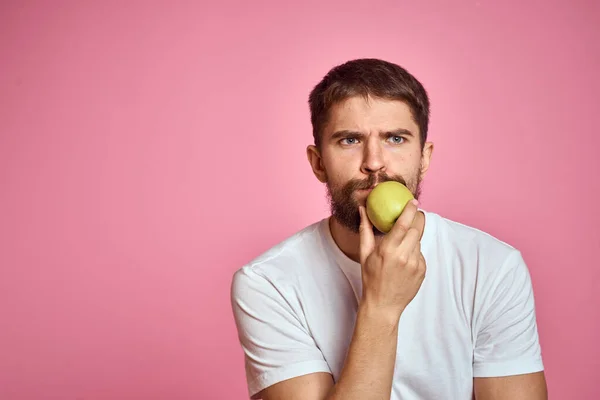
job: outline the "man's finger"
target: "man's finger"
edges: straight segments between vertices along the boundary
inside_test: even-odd
[[[408,230],[412,225],[415,218],[417,214],[418,208],[418,204],[416,200],[411,200],[413,201],[408,202],[401,214],[396,221],[384,240],[393,247],[397,246],[401,243],[403,238]]]
[[[402,241],[396,249],[397,254],[404,255],[405,259],[407,260],[411,259],[418,260],[418,253],[420,253],[420,234],[416,228],[410,228],[407,232]]]
[[[361,221],[359,230],[360,232],[360,262],[363,266],[367,258],[373,251],[375,246],[375,240],[372,225],[363,206],[359,206],[359,210]]]
[[[418,237],[418,239],[414,246],[413,247],[413,251],[411,256],[420,261],[421,255],[421,250],[420,237]]]

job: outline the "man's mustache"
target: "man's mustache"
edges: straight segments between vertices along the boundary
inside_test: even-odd
[[[388,181],[395,181],[400,183],[406,186],[406,181],[400,176],[395,176],[393,177],[381,172],[380,174],[373,174],[369,175],[366,179],[361,180],[357,179],[352,180],[346,185],[345,190],[346,192],[350,193],[357,190],[364,190],[368,189],[373,188],[376,184]]]

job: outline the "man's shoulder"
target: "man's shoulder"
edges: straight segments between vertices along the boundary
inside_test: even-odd
[[[480,249],[487,251],[500,252],[508,254],[518,250],[513,245],[489,232],[477,227],[447,217],[441,216],[437,214],[433,214],[434,218],[437,219],[437,232],[446,239],[450,239],[456,246],[463,247],[465,246],[470,247],[474,246]]]
[[[438,237],[438,242],[449,251],[465,262],[475,267],[479,273],[484,273],[479,277],[490,276],[506,273],[508,269],[515,267],[525,267],[521,252],[516,246],[484,230],[474,226],[435,214],[436,223],[436,233]]]
[[[316,265],[315,258],[319,257],[322,251],[322,225],[327,220],[319,220],[301,229],[290,236],[282,240],[236,270],[233,275],[233,281],[243,285],[260,282],[266,284],[278,286],[294,281],[302,277],[308,277],[310,272],[306,270]]]

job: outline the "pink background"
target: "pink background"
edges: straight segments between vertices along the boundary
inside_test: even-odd
[[[0,399],[244,399],[246,394],[243,361],[229,305],[229,280],[236,269],[278,241],[328,214],[323,188],[312,175],[303,150],[311,140],[307,93],[330,67],[354,57],[380,57],[403,64],[427,86],[433,103],[431,135],[437,146],[424,189],[423,207],[487,231],[523,250],[533,278],[542,346],[551,399],[600,399],[599,232],[598,94],[600,90],[599,1],[479,1],[298,2],[290,7],[281,2],[146,2],[1,2],[0,11]]]

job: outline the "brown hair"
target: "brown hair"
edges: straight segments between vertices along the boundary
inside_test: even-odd
[[[321,144],[322,131],[328,119],[328,114],[332,106],[350,97],[357,96],[370,97],[404,101],[411,109],[415,122],[418,126],[422,149],[426,141],[429,121],[430,107],[428,95],[422,84],[412,75],[408,71],[396,64],[382,60],[369,58],[362,58],[348,61],[331,69],[323,79],[314,87],[309,96],[309,104],[313,131],[314,143],[319,149]]]

